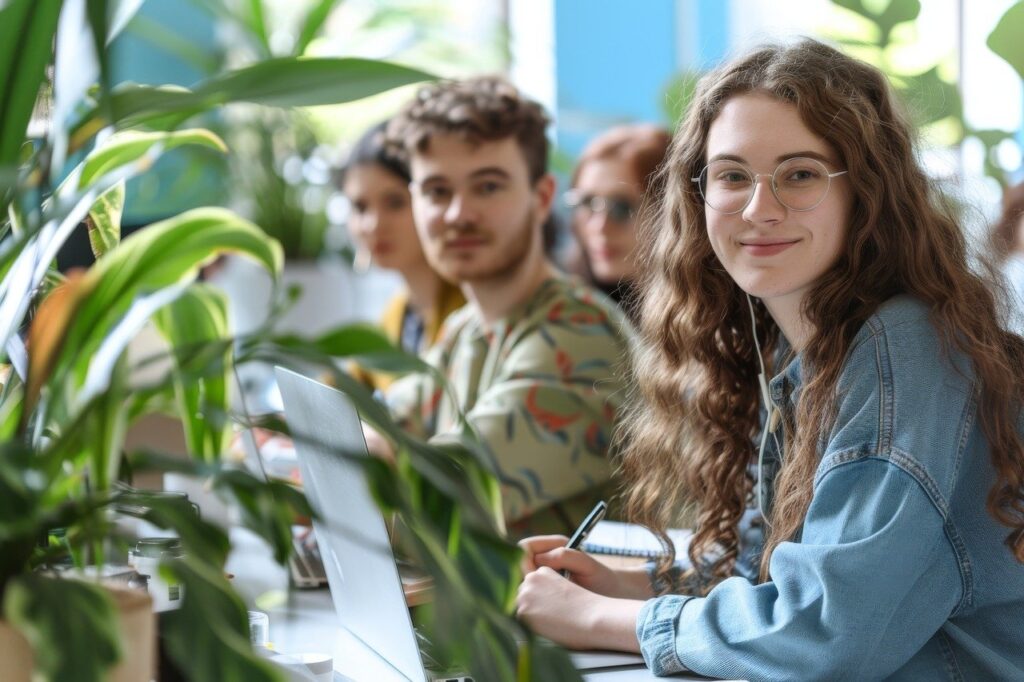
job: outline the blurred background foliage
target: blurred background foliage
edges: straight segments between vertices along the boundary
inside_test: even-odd
[[[928,50],[920,49],[925,40],[917,21],[922,9],[920,0],[891,0],[887,3],[871,2],[867,0],[832,0],[838,12],[847,14],[854,21],[846,23],[849,29],[828,31],[826,35],[839,43],[846,52],[875,65],[887,74],[905,103],[924,143],[929,146],[958,147],[968,138],[976,139],[983,147],[984,173],[1004,187],[1009,183],[1009,176],[1020,162],[1008,168],[996,151],[1003,145],[1016,145],[1015,131],[976,128],[965,118],[960,86],[959,57],[956,45],[943,46],[937,59],[933,56],[937,45]],[[1024,37],[1024,21],[1012,17],[1022,7],[1019,3],[1004,15],[1002,28],[996,28],[988,40],[991,47],[994,35],[1000,45],[999,32]]]

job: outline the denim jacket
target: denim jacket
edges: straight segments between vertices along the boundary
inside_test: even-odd
[[[1024,569],[1004,543],[1009,531],[986,511],[986,497],[996,477],[979,417],[976,386],[970,361],[945,347],[923,304],[903,295],[887,302],[867,321],[854,340],[838,384],[837,420],[820,442],[821,459],[814,478],[813,496],[798,541],[781,543],[771,556],[770,581],[759,585],[740,575],[721,582],[704,598],[672,594],[647,601],[635,627],[645,660],[657,675],[686,669],[716,677],[742,677],[752,680],[867,680],[888,678],[906,680],[1024,680]],[[803,380],[799,357],[769,383],[773,401],[791,416]]]

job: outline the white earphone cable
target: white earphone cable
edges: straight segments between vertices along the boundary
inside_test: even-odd
[[[765,367],[757,332],[757,323],[750,294],[746,295],[752,323],[752,330],[760,371],[758,378],[761,394],[766,410],[766,419],[763,427],[758,451],[757,474],[755,493],[757,507],[765,524],[770,525],[768,518],[763,505],[763,459],[768,433],[771,432],[778,453],[781,453],[781,448],[775,433],[775,420],[778,410],[771,398],[767,383]]]

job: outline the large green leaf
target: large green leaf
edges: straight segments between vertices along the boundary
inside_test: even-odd
[[[921,8],[920,0],[890,0],[888,5],[877,18],[877,23],[881,31],[883,40],[887,41],[893,30],[899,24],[914,20],[919,16]]]
[[[118,183],[135,175],[152,165],[167,139],[186,144],[205,137],[202,132],[190,131],[183,137],[157,135],[158,140],[147,134],[141,140],[135,135],[115,136],[115,143],[102,148],[79,166],[56,190],[52,199],[43,205],[43,217],[16,240],[7,240],[0,244],[0,273],[3,277],[0,287],[0,347],[4,347],[10,337],[21,325],[33,292],[45,276],[48,268],[62,246],[86,216],[98,196]],[[81,182],[83,175],[88,181]]]
[[[267,60],[207,81],[196,89],[197,94],[213,102],[243,101],[274,106],[307,106],[348,102],[402,86],[432,78],[430,74],[416,69],[380,61],[351,58],[316,58],[294,57]]]
[[[865,18],[873,21],[875,14],[863,5],[863,0],[832,0],[833,4],[851,11]]]
[[[185,432],[187,449],[192,456],[206,460],[215,460],[226,450],[230,437],[230,425],[226,417],[229,406],[227,376],[231,366],[231,354],[228,323],[227,300],[222,292],[204,285],[195,285],[169,305],[158,312],[154,319],[158,329],[174,350],[176,400]],[[193,363],[207,370],[200,376],[186,377],[187,368]],[[211,348],[217,353],[215,357],[204,351]]]
[[[8,368],[8,375],[0,386],[0,442],[6,442],[14,437],[17,427],[20,422],[23,402],[23,386],[17,373],[12,368]]]
[[[217,671],[217,680],[224,682],[266,682],[282,680],[281,674],[253,652],[248,633],[248,620],[245,606],[235,594],[219,569],[188,557],[162,565],[161,572],[176,579],[184,588],[184,598],[179,609],[168,612],[165,617],[163,634],[170,654],[188,679],[207,680],[211,671]]]
[[[9,189],[15,186],[19,176],[19,171],[17,165],[12,164],[0,166],[0,198],[5,197]],[[6,205],[5,203],[3,213],[6,213]]]
[[[16,163],[45,73],[45,68],[53,55],[53,42],[62,3],[57,1],[11,0],[0,11],[0,166]]]
[[[435,603],[445,605],[444,609],[426,609],[421,622],[434,644],[431,654],[445,663],[460,664],[484,680],[580,680],[564,649],[541,643],[510,617],[520,576],[518,570],[519,549],[492,531],[480,532],[467,526],[459,511],[465,508],[463,499],[449,498],[444,505],[431,505],[419,497],[415,476],[404,475],[395,482],[379,471],[369,479],[376,492],[387,489],[378,499],[389,499],[392,503],[383,505],[387,511],[397,511],[410,532],[397,534],[403,549],[435,576]],[[460,536],[456,542],[451,541],[454,535]]]
[[[391,63],[352,58],[325,58],[283,57],[265,61],[203,81],[192,90],[177,87],[122,84],[112,92],[113,118],[122,124],[173,125],[198,112],[231,102],[246,102],[275,106],[308,106],[349,102],[405,85],[433,78],[430,73]],[[86,129],[95,118],[95,111],[92,117],[87,117],[79,127]]]
[[[1021,78],[1024,79],[1024,25],[1024,1],[1018,2],[1007,10],[1000,19],[996,27],[989,36],[986,43],[990,49],[1013,67]]]
[[[86,422],[85,449],[91,461],[90,479],[94,488],[101,491],[107,491],[111,489],[119,472],[122,449],[127,427],[127,413],[125,401],[127,377],[125,356],[123,352],[115,363],[109,376],[107,389],[98,393],[91,407],[86,413]]]
[[[148,167],[161,152],[185,145],[200,145],[223,152],[227,152],[227,147],[217,135],[205,129],[188,129],[171,132],[157,132],[123,131],[115,134],[104,144],[89,155],[84,162],[78,184],[79,189],[89,187],[97,178],[110,172],[119,167],[129,165],[149,156]]]
[[[334,358],[352,358],[371,369],[396,373],[427,372],[430,368],[423,360],[400,349],[377,327],[370,325],[357,323],[330,330],[310,341],[296,335],[288,335],[277,337],[272,341],[285,348],[309,347]]]
[[[85,0],[86,10],[92,41],[93,52],[99,67],[99,93],[101,110],[107,111],[109,93],[112,85],[109,56],[106,49],[109,31],[108,18],[108,0]],[[58,39],[65,37],[59,35]]]
[[[125,182],[120,182],[100,196],[93,205],[89,212],[88,231],[90,243],[94,256],[98,258],[115,247],[120,242],[121,223],[125,194]]]
[[[38,542],[38,528],[34,523],[38,517],[43,481],[34,467],[34,455],[23,441],[13,439],[0,441],[0,539],[0,597],[1,599],[8,579],[25,571],[33,548]]]
[[[106,678],[106,671],[119,660],[121,654],[116,612],[109,598],[99,586],[80,581],[55,578],[29,573],[12,580],[8,585],[3,604],[5,618],[24,635],[36,652],[37,680],[57,682],[91,682]]]
[[[51,382],[65,382],[67,372],[72,371],[71,385],[84,388],[77,400],[84,402],[105,389],[112,364],[145,322],[158,310],[182,294],[203,265],[223,253],[233,252],[257,260],[276,278],[283,264],[280,247],[255,226],[224,209],[206,208],[193,210],[134,233],[94,265],[85,276],[80,306],[68,331],[62,355],[51,378]]]

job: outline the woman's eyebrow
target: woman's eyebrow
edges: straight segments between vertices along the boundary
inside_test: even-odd
[[[822,153],[809,150],[802,151],[783,154],[777,157],[776,161],[780,163],[791,158],[803,157],[810,158],[826,163],[833,163],[832,159]]]
[[[801,157],[811,158],[826,163],[835,163],[832,159],[822,153],[810,150],[800,150],[802,151],[787,152],[776,157],[776,162],[780,163],[789,159]],[[735,161],[746,164],[750,163],[744,157],[734,154],[727,154],[723,153],[714,155],[708,159],[708,163],[721,160]]]

